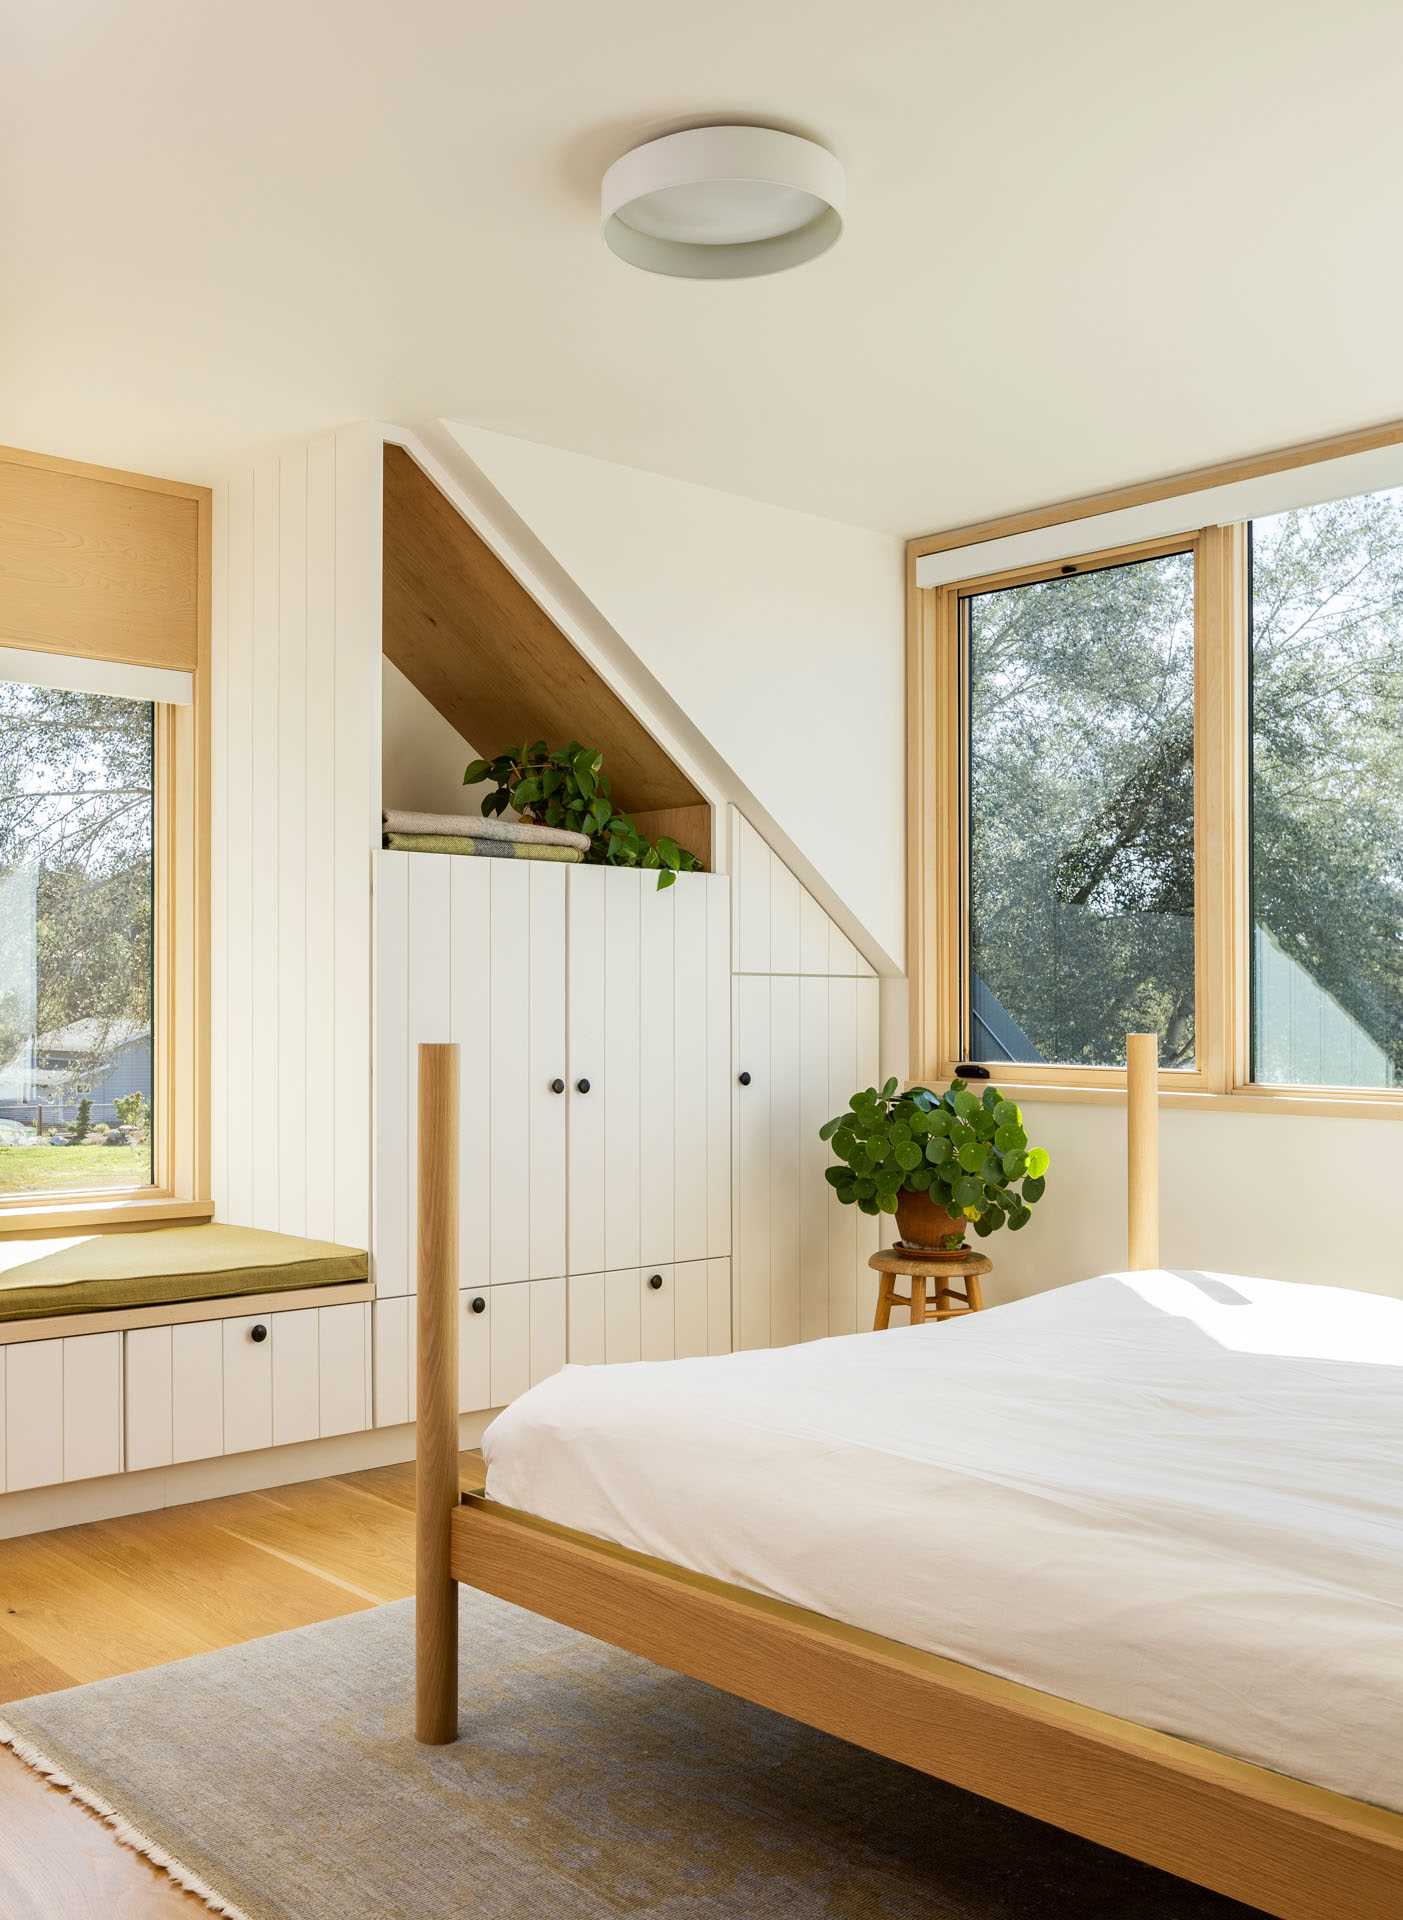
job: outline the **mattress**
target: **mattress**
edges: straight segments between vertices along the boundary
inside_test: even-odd
[[[1403,1811],[1403,1300],[1215,1273],[1159,1272],[1105,1276],[956,1321],[712,1358],[563,1369],[501,1413],[484,1436],[488,1495],[504,1504],[1346,1794]]]
[[[366,1280],[369,1266],[364,1250],[262,1230],[209,1223],[108,1234],[94,1233],[0,1243],[0,1322],[267,1293]]]

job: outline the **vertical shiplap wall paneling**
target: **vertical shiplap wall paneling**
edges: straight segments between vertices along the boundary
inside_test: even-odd
[[[336,1238],[335,1129],[328,1097],[336,1086],[336,1038],[334,878],[331,850],[334,846],[336,737],[333,692],[336,668],[336,535],[335,436],[328,433],[313,439],[306,448],[305,685],[305,902],[302,923],[305,945],[304,1056],[309,1115],[304,1139],[306,1232],[315,1238]]]
[[[833,1157],[818,1132],[836,1110],[829,1074],[829,982],[827,978],[805,976],[798,981],[800,1004],[800,1074],[798,1115],[800,1216],[800,1336],[804,1340],[826,1337],[829,1332],[829,1213],[837,1203],[828,1189],[823,1173]]]
[[[706,1091],[708,1153],[707,1252],[712,1259],[729,1253],[731,1247],[732,1211],[731,1118],[732,1113],[730,931],[731,883],[725,876],[711,876],[705,883],[707,906],[707,1066]]]
[[[225,586],[225,630],[215,643],[225,662],[226,703],[224,716],[216,715],[216,740],[222,743],[224,812],[211,823],[214,860],[222,860],[227,914],[223,1005],[217,1011],[222,1038],[213,1055],[225,1063],[223,1085],[214,1092],[223,1120],[225,1188],[213,1196],[221,1216],[235,1224],[253,1224],[252,1117],[255,1016],[252,963],[253,907],[252,791],[253,785],[253,649],[254,475],[249,469],[234,475],[223,490],[227,504],[228,568]]]
[[[857,1208],[840,1205],[829,1199],[829,1331],[835,1335],[857,1331]],[[832,978],[829,983],[829,1045],[830,1113],[838,1113],[845,1107],[857,1084],[857,995],[855,983],[847,978]]]
[[[738,1345],[750,1347],[851,1332],[871,1325],[876,1289],[866,1261],[879,1242],[880,1222],[837,1204],[823,1177],[832,1156],[817,1132],[859,1086],[875,1084],[878,1072],[878,980],[863,956],[745,818],[733,809],[732,840],[735,990],[734,1072],[750,1071],[753,1084],[735,1090],[734,1223],[733,1269]]]
[[[279,826],[281,777],[280,690],[280,592],[282,575],[280,545],[280,459],[275,453],[257,462],[253,476],[253,624],[250,847],[252,864],[251,993],[255,1017],[251,1065],[252,1207],[250,1225],[275,1230],[280,1226],[279,1086],[282,1058],[278,1007],[281,964],[279,946]]]
[[[410,1189],[409,910],[410,854],[386,851],[378,857],[376,890],[377,954],[376,1096],[377,1138],[375,1208],[376,1289],[381,1298],[405,1294],[410,1289]]]
[[[227,853],[228,791],[229,653],[228,649],[230,573],[229,516],[229,487],[223,484],[213,490],[211,525],[211,566],[212,640],[210,652],[211,762],[210,979],[211,1007],[211,1107],[210,1122],[211,1190],[216,1196],[228,1193],[228,1106],[224,1095],[229,1078],[228,1022],[219,1015],[228,1006],[229,874]]]
[[[278,450],[231,474],[216,490],[214,568],[212,901],[213,905],[212,1178],[219,1217],[234,1222],[370,1245],[370,1034],[372,851],[377,836],[380,625],[380,435],[357,427]]]
[[[675,1245],[676,1037],[675,911],[676,886],[659,892],[655,883],[641,888],[641,1131],[639,1169],[642,1263],[671,1262]]]
[[[307,868],[306,805],[309,774],[306,735],[307,705],[307,450],[305,445],[290,449],[280,458],[278,499],[279,615],[277,735],[277,901],[278,1019],[276,1136],[279,1180],[277,1226],[286,1233],[305,1234],[307,1215],[306,1137],[310,1124],[323,1124],[322,1110],[309,1111],[306,1059],[306,886]],[[264,1120],[269,1132],[274,1133],[273,1112]]]
[[[382,637],[383,440],[373,429],[357,426],[335,435],[334,812],[333,822],[335,979],[334,1238],[352,1245],[369,1246],[371,1171],[371,883],[373,850],[379,844],[380,698]]]
[[[491,1280],[491,1149],[492,1115],[487,1096],[491,1071],[491,862],[444,858],[442,864],[450,870],[451,904],[450,1037],[460,1047],[459,1181],[459,1279],[463,1288],[480,1289]]]
[[[531,1196],[530,981],[526,963],[530,938],[529,872],[526,864],[497,859],[490,862],[491,919],[490,962],[491,1023],[488,1092],[492,1121],[489,1151],[491,1187],[491,1280],[497,1284],[524,1281],[529,1277],[530,1257],[529,1237]]]
[[[602,876],[605,902],[604,947],[604,1042],[603,1107],[605,1194],[603,1270],[631,1269],[641,1261],[640,1245],[641,1057],[640,1001],[641,997],[640,876],[627,870],[605,871]]]
[[[673,1192],[675,1196],[673,1260],[680,1262],[705,1259],[708,1250],[707,963],[707,881],[684,878],[668,890],[673,900],[674,936],[673,948],[674,1150]]]

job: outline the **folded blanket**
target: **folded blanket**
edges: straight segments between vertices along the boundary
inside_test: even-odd
[[[583,863],[584,854],[580,847],[494,839],[462,834],[405,833],[386,831],[383,843],[387,849],[415,852],[543,861],[571,864]]]
[[[385,832],[421,835],[466,835],[474,838],[575,847],[582,852],[588,851],[590,842],[587,836],[569,830],[498,818],[386,810],[383,815]]]

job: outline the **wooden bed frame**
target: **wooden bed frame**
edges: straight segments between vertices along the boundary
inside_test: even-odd
[[[657,1663],[1288,1920],[1399,1920],[1403,1913],[1403,1816],[646,1556],[505,1507],[459,1484],[457,1398],[457,1047],[425,1044],[419,1048],[418,1437],[417,1476],[417,1736],[439,1745],[457,1738],[457,1582],[468,1584]],[[1157,1042],[1141,1034],[1129,1042],[1128,1111],[1129,1266],[1138,1270],[1158,1266]]]

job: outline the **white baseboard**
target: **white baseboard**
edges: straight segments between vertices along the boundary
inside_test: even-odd
[[[0,1495],[0,1540],[49,1530],[403,1462],[415,1456],[415,1426],[410,1424],[120,1475]],[[460,1415],[460,1446],[475,1447],[494,1414],[493,1410]]]

